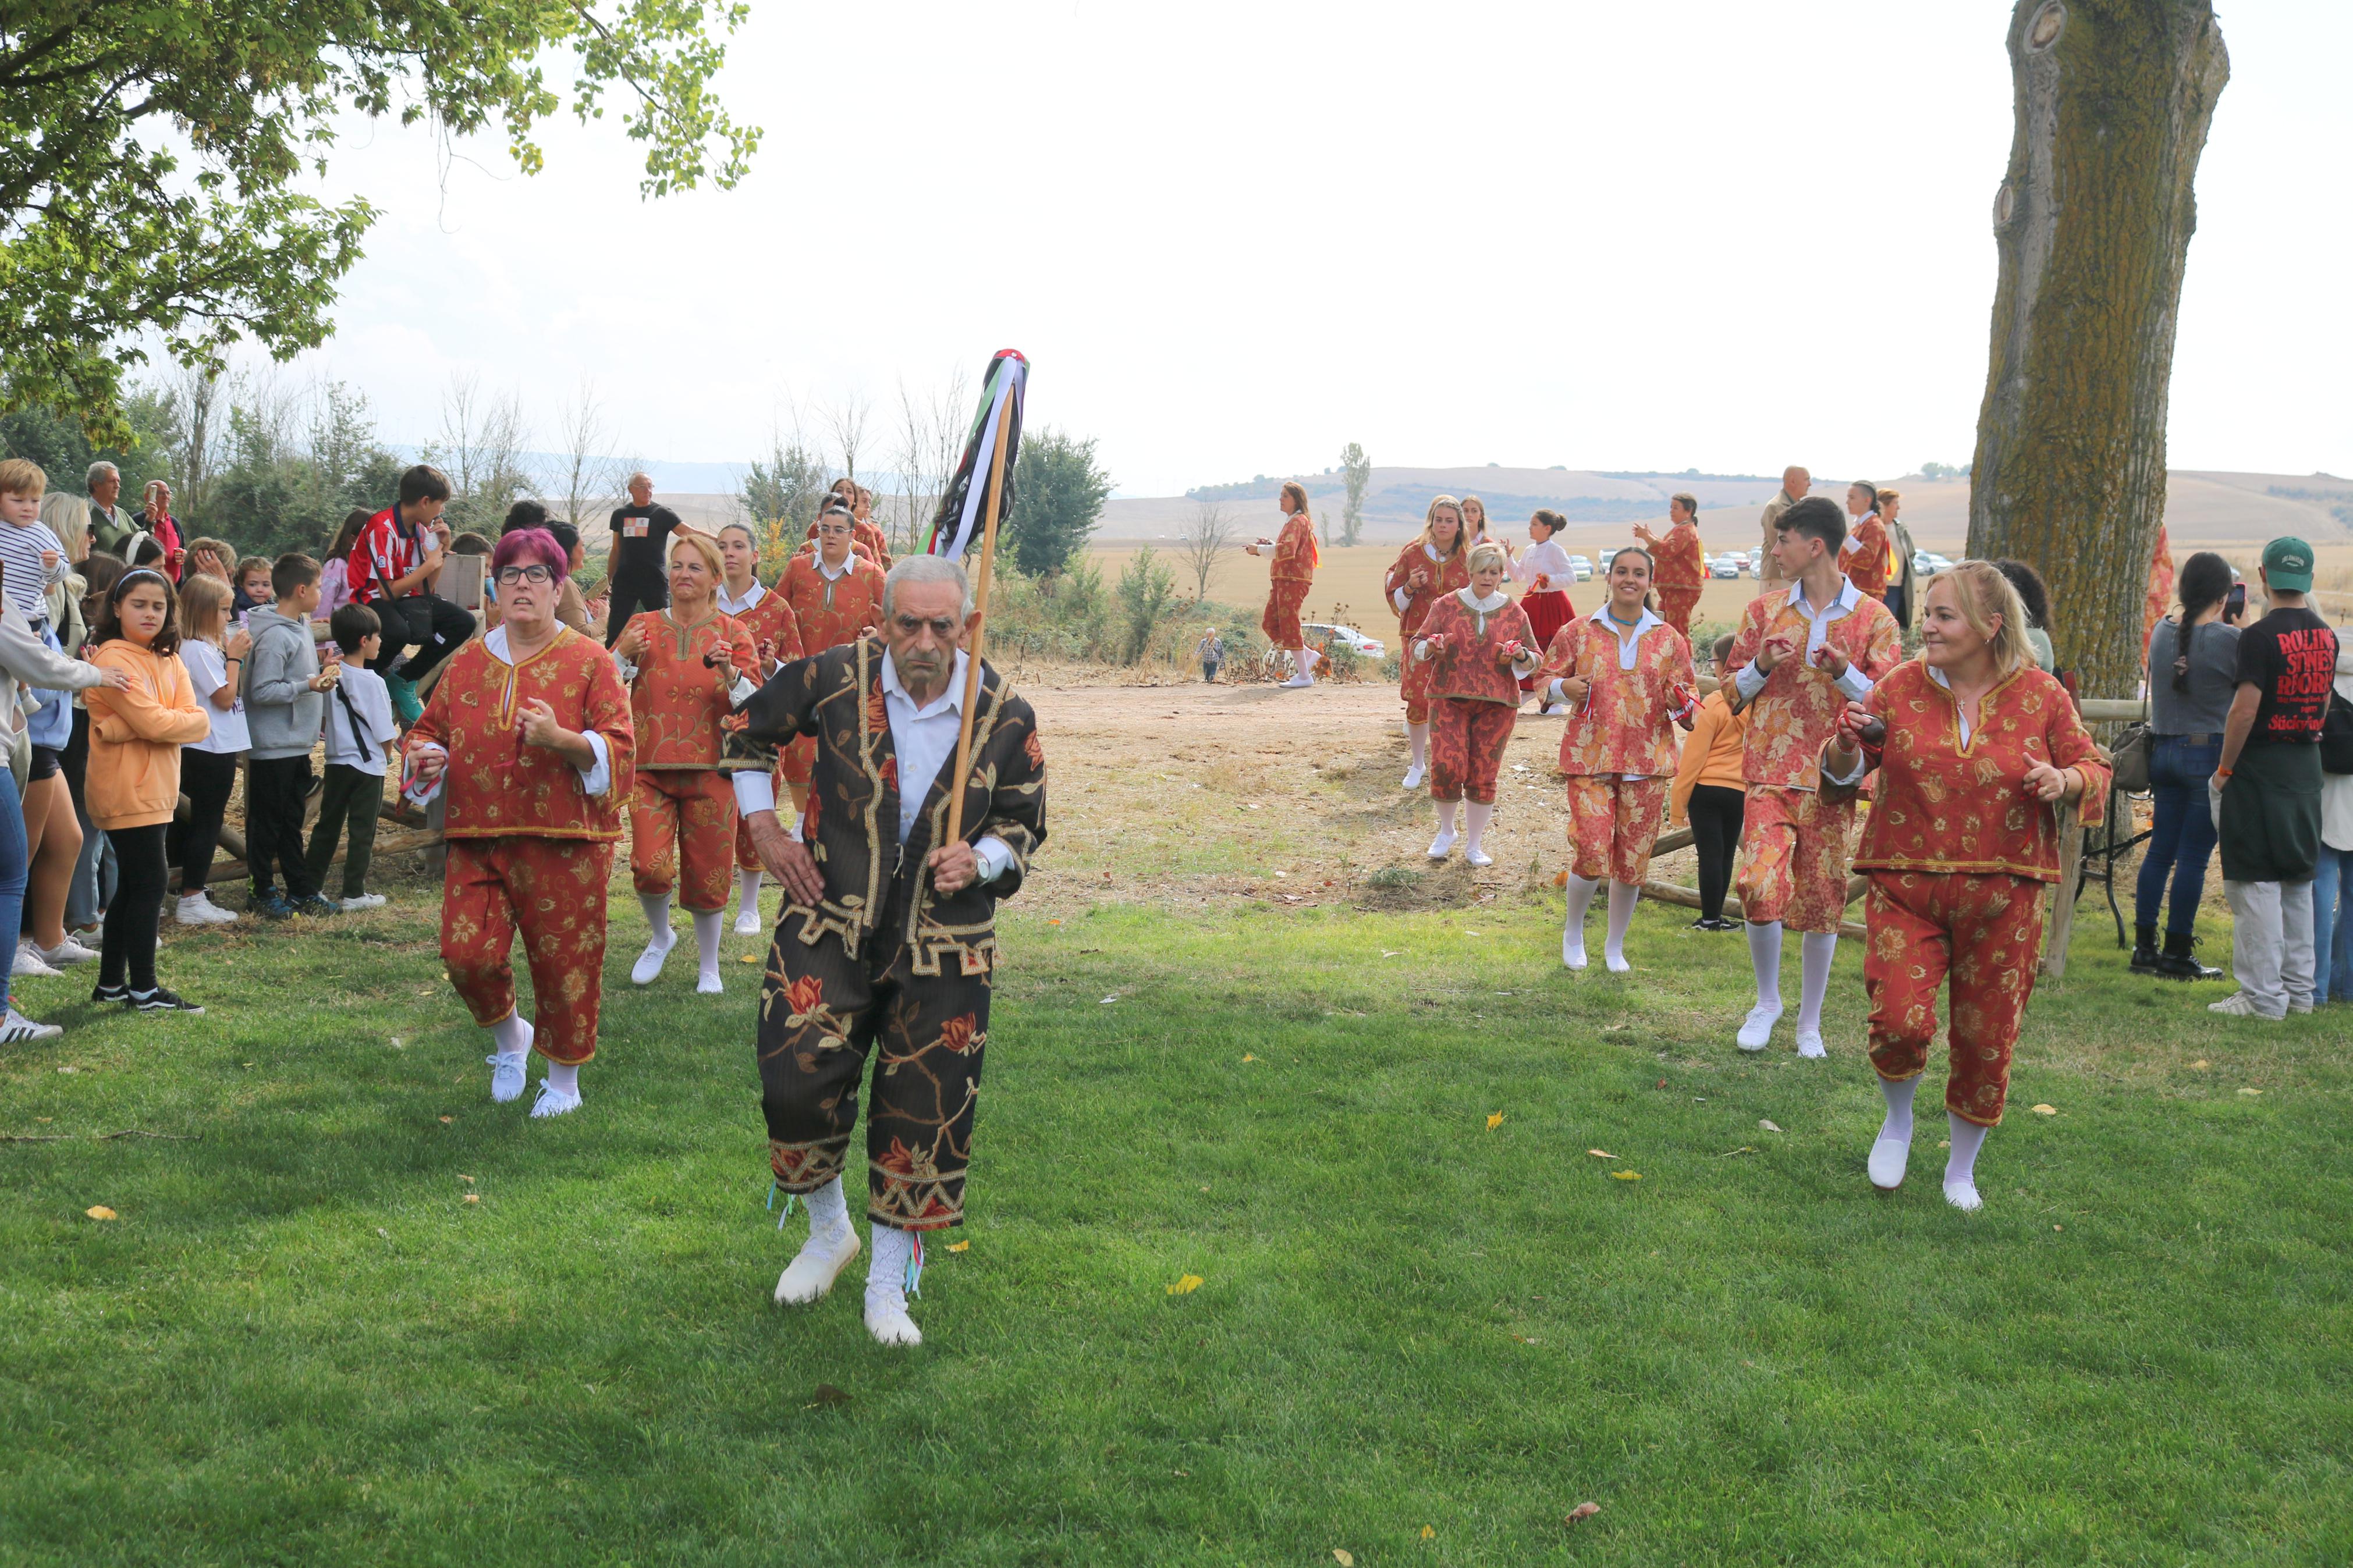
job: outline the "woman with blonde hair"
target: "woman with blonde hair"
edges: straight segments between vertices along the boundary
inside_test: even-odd
[[[1892,1191],[1904,1180],[1913,1132],[1913,1100],[1936,1028],[1936,991],[1950,982],[1947,1103],[1951,1147],[1942,1185],[1948,1203],[1966,1211],[1980,1207],[1973,1165],[1987,1131],[2002,1118],[2010,1061],[2042,948],[2043,885],[2060,880],[2058,812],[2079,801],[2087,822],[2099,821],[2111,773],[2062,685],[2035,666],[2025,634],[2027,615],[2015,588],[1992,563],[1971,559],[1934,578],[1923,598],[1923,652],[1878,681],[1864,702],[1852,703],[1820,758],[1825,786],[1852,786],[1873,764],[1882,772],[1853,867],[1867,877],[1865,984],[1870,998],[1870,1055],[1886,1101],[1886,1118],[1867,1161],[1873,1184]]]
[[[1261,628],[1273,647],[1292,652],[1297,668],[1293,678],[1282,684],[1288,689],[1314,686],[1312,670],[1316,655],[1307,649],[1300,615],[1320,560],[1303,484],[1290,480],[1282,486],[1278,504],[1287,518],[1276,539],[1260,538],[1245,547],[1245,552],[1257,557],[1262,546],[1273,550],[1270,596],[1261,619]]]
[[[1408,650],[1409,658],[1430,664],[1430,690],[1434,700],[1430,786],[1440,829],[1428,852],[1431,859],[1445,859],[1454,842],[1456,805],[1467,801],[1466,860],[1475,868],[1493,864],[1482,845],[1493,811],[1502,759],[1514,727],[1520,698],[1517,681],[1535,668],[1539,659],[1525,614],[1501,591],[1509,559],[1500,544],[1473,545],[1469,553],[1470,585],[1438,600]]]
[[[1421,533],[1403,550],[1386,575],[1385,591],[1399,619],[1400,647],[1409,646],[1437,602],[1468,584],[1469,543],[1459,501],[1442,493],[1429,503]],[[1430,665],[1407,658],[1401,664],[1400,685],[1412,761],[1400,786],[1410,791],[1425,783],[1430,725]]]
[[[1472,544],[1501,542],[1492,541],[1488,530],[1487,512],[1482,500],[1472,494],[1465,494],[1461,502],[1468,538]]]

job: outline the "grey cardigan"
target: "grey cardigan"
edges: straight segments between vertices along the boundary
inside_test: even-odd
[[[103,684],[103,672],[94,664],[65,657],[43,642],[21,610],[0,595],[0,714],[6,718],[12,767],[16,767],[16,752],[26,748],[24,720],[18,707],[20,685],[46,690],[83,690]]]

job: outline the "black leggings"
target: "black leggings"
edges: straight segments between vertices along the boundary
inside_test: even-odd
[[[220,753],[183,747],[181,768],[182,788],[190,800],[191,813],[185,823],[174,822],[166,837],[167,861],[182,869],[182,896],[205,892],[227,805],[237,775],[236,754]]]
[[[1739,843],[1745,814],[1745,791],[1702,784],[1694,787],[1688,808],[1698,856],[1702,916],[1710,919],[1722,919],[1735,857]]]
[[[114,987],[127,983],[134,992],[151,991],[156,987],[155,963],[159,925],[168,873],[165,851],[166,825],[160,823],[143,826],[105,830],[116,855],[119,879],[116,892],[103,921],[100,956],[100,984]]]

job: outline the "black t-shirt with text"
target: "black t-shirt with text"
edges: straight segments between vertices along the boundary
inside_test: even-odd
[[[667,584],[667,552],[670,536],[681,525],[681,518],[668,508],[657,504],[644,507],[629,506],[614,510],[610,525],[614,537],[611,558],[611,575],[614,584],[638,593],[665,591]]]
[[[2304,607],[2276,609],[2241,632],[2237,648],[2236,681],[2254,685],[2261,690],[2261,702],[2247,743],[2316,743],[2328,706],[2337,654],[2337,635],[2319,616]]]

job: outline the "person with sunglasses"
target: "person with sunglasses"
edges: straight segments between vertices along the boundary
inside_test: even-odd
[[[521,1097],[533,1047],[551,1064],[532,1116],[563,1115],[581,1105],[577,1071],[596,1052],[612,853],[633,779],[636,737],[628,690],[603,646],[557,620],[554,608],[568,566],[564,550],[545,530],[524,529],[502,537],[491,558],[502,624],[455,653],[406,745],[405,795],[419,805],[446,788],[446,868],[440,950],[454,988],[493,1042],[491,1099],[504,1104]],[[520,1019],[509,952],[518,932],[524,942],[535,997],[535,1019]]]

